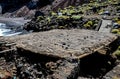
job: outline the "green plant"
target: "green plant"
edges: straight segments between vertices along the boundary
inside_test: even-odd
[[[111,79],[120,79],[119,77],[115,76]]]
[[[92,21],[88,21],[87,24],[89,25],[93,25],[93,22]]]
[[[51,19],[49,16],[47,19],[46,17],[46,20],[49,24],[51,20]]]
[[[112,31],[111,32],[115,34],[116,34],[120,31],[117,29],[112,29]]]
[[[113,21],[117,22],[118,20],[117,16],[116,18],[113,19]]]
[[[44,17],[42,16],[38,16],[36,20],[36,21],[40,21],[44,19]]]
[[[87,24],[82,25],[86,28],[90,28],[91,26],[87,23]]]
[[[52,16],[56,16],[58,14],[52,11],[51,14]]]
[[[115,56],[120,57],[120,50],[116,50],[114,53]]]
[[[80,15],[74,15],[70,17],[73,19],[78,20],[82,18]]]
[[[70,17],[68,16],[58,16],[57,19],[68,19]]]
[[[65,26],[58,26],[58,29],[65,29]]]
[[[113,56],[120,57],[120,47],[119,45],[117,49],[113,54]]]

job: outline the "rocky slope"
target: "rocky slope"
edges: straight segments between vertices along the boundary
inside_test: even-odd
[[[57,10],[59,8],[63,8],[70,5],[78,5],[82,3],[84,1],[82,0],[0,0],[0,14],[1,14],[7,17],[12,17],[10,16],[15,17],[17,17],[15,16],[19,17],[23,16],[30,17],[34,15],[36,10],[39,10],[43,12],[43,13],[47,13],[47,11],[53,10]]]

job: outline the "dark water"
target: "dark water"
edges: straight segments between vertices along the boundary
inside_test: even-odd
[[[16,28],[12,27],[12,28],[3,23],[0,23],[0,36],[11,36],[18,35],[23,33],[21,28]],[[18,31],[18,29],[19,29],[19,30]]]

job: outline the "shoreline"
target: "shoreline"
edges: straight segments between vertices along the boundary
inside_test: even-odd
[[[24,17],[18,17],[12,18],[8,18],[0,16],[0,23],[4,23],[9,26],[14,26],[18,27],[23,25],[31,20],[32,19],[25,20]]]
[[[24,24],[30,21],[30,18],[29,20],[25,20],[24,17],[22,17],[16,18],[18,17],[12,18],[8,18],[0,16],[0,23],[2,23],[6,24],[7,28],[6,31],[7,29],[8,31],[3,32],[0,33],[1,35],[0,36],[10,36],[17,35],[26,34],[27,32],[23,30]],[[9,30],[11,30],[10,32]]]

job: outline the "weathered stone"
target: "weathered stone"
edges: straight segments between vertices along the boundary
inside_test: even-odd
[[[29,8],[29,11],[27,10],[28,13],[27,14],[25,13],[26,11],[25,10],[21,12],[23,14],[21,15],[22,17],[26,15],[32,15],[31,16],[35,13],[31,14],[28,12],[32,10],[30,9],[35,9],[33,10],[39,9],[43,10],[44,13],[47,14],[45,13],[49,14],[47,12],[51,10],[58,10],[59,8],[63,8],[68,6],[71,5],[78,5],[83,2],[85,1],[79,0],[15,0],[17,1],[13,0],[1,0],[0,3],[4,4],[3,5],[2,7],[4,7],[2,12],[4,15],[9,17],[15,15],[20,16],[16,14],[21,11],[22,8],[23,10],[24,6],[28,6],[26,7]],[[0,12],[1,14],[1,10]],[[10,11],[12,12],[9,12]]]
[[[0,4],[0,14],[2,14],[2,6]]]
[[[71,63],[67,61],[62,61],[62,63],[60,63],[65,65],[61,65],[56,69],[52,75],[47,76],[48,78],[49,79],[76,79],[77,75],[78,77],[79,71],[79,63]]]
[[[29,11],[29,10],[27,6],[23,6],[23,7],[18,10],[20,11],[17,11],[16,16],[21,17],[27,15],[27,14]]]
[[[6,38],[3,40],[8,40],[16,43],[17,44],[17,48],[24,50],[30,51],[34,53],[38,53],[39,54],[53,57],[64,58],[68,58],[73,59],[80,58],[93,53],[104,47],[108,45],[112,42],[116,40],[118,38],[115,35],[109,34],[100,33],[95,31],[86,30],[82,30],[75,29],[71,30],[53,30],[45,32],[34,33],[25,35],[12,37]]]
[[[119,79],[120,77],[120,64],[119,64],[115,67],[104,76],[103,79]]]

